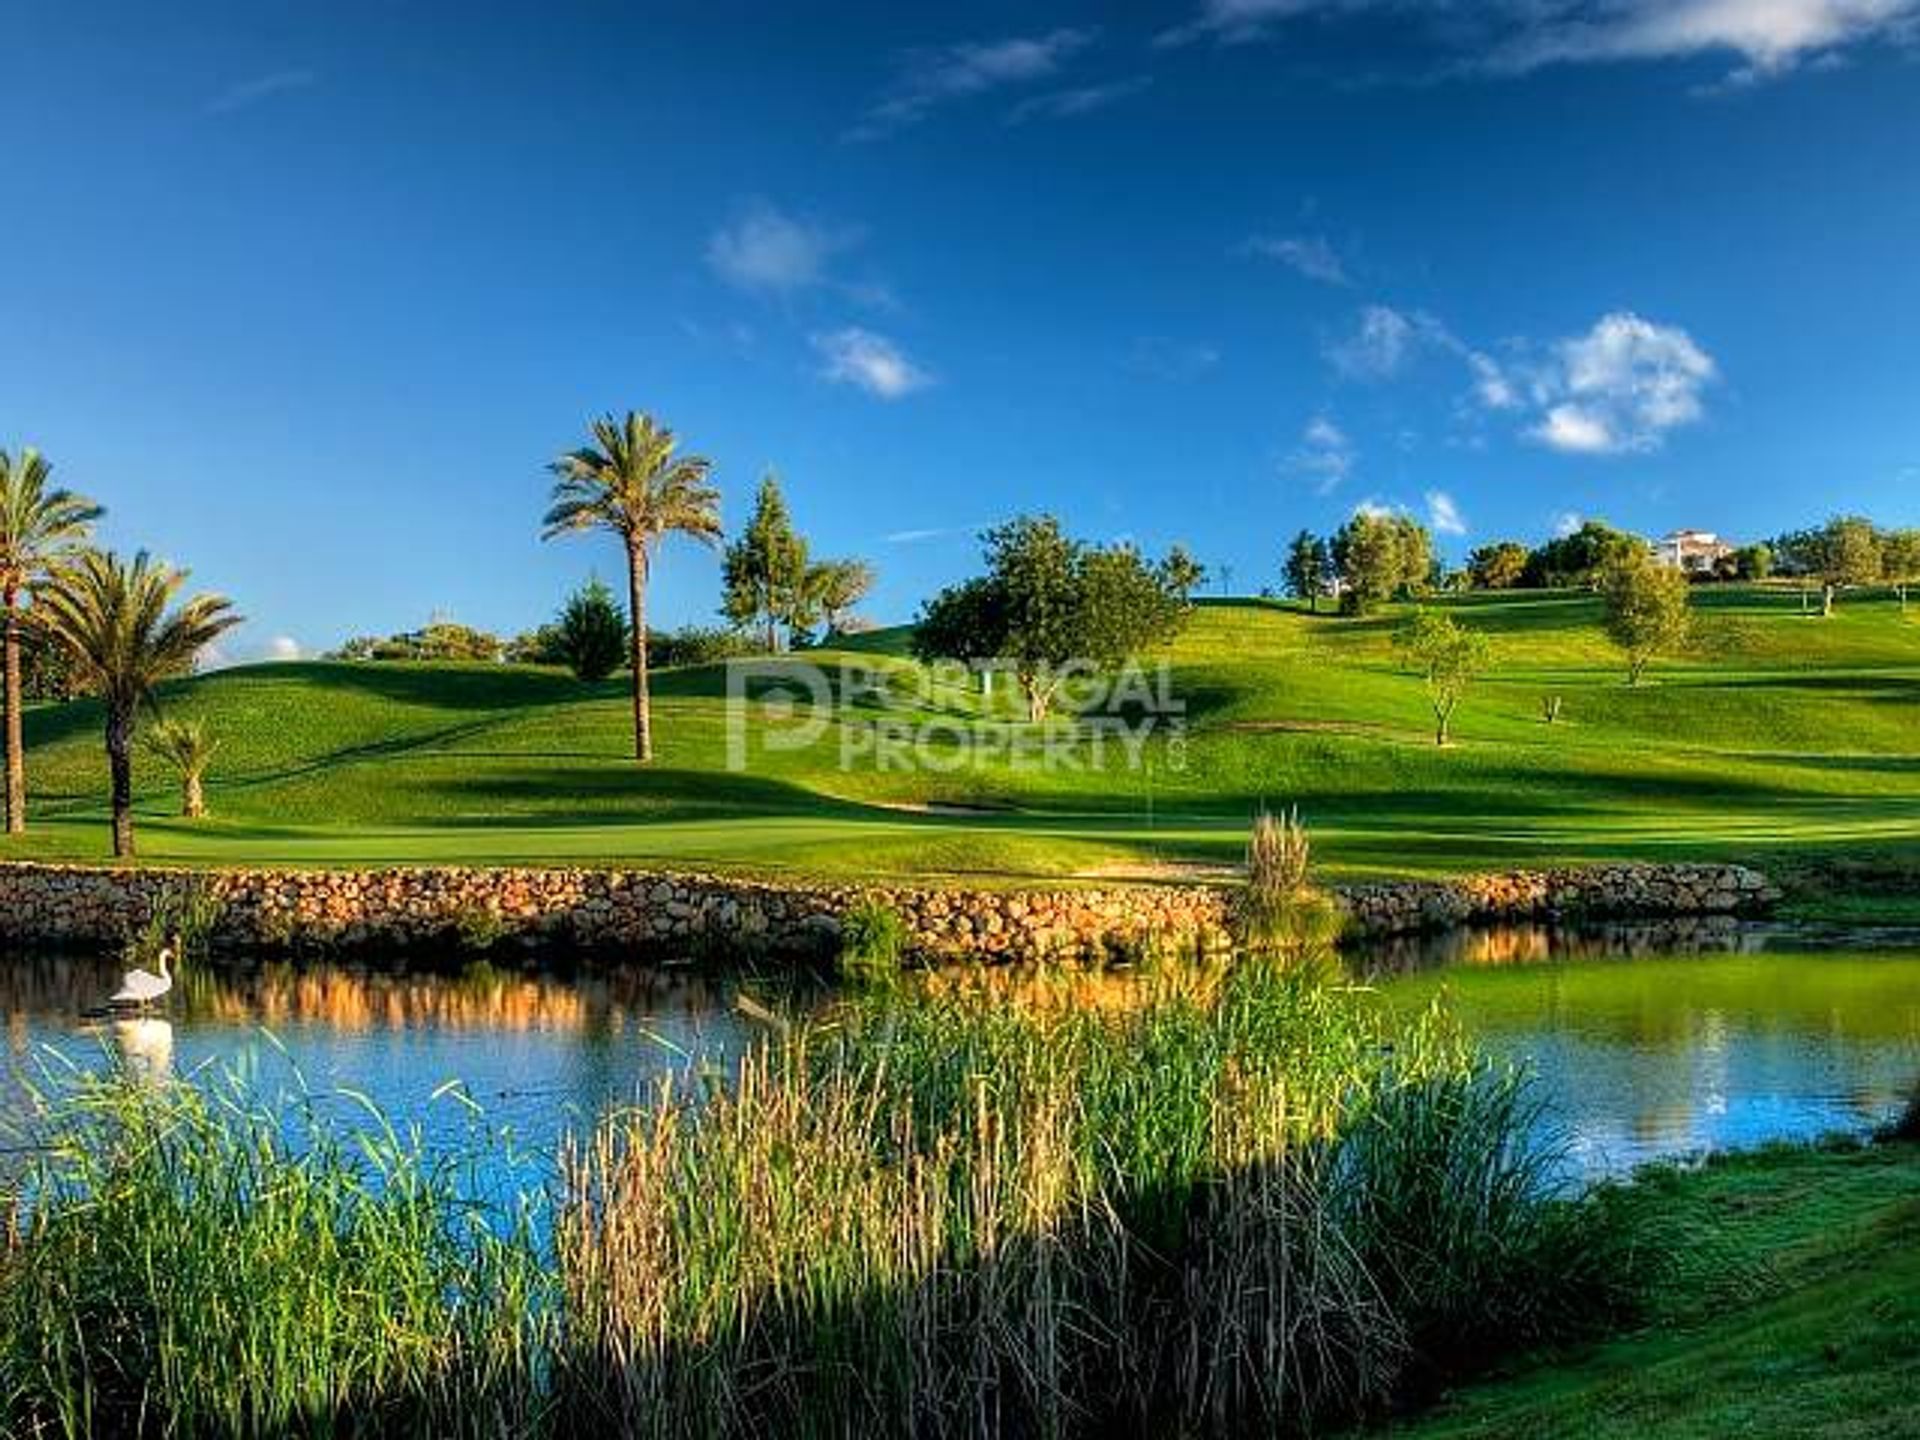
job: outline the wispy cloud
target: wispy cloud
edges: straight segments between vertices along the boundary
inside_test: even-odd
[[[1350,283],[1342,258],[1323,236],[1276,236],[1258,235],[1247,238],[1238,248],[1239,254],[1275,261],[1288,267],[1306,278],[1330,285],[1344,286]]]
[[[896,400],[934,384],[934,377],[915,363],[891,339],[857,326],[811,336],[812,344],[823,360],[822,377],[834,383],[849,384],[883,400]]]
[[[207,100],[203,112],[210,116],[229,115],[252,107],[282,95],[311,88],[318,83],[319,75],[310,69],[288,69],[262,75],[233,85]]]
[[[1299,442],[1281,463],[1284,470],[1311,478],[1317,494],[1328,495],[1338,488],[1352,473],[1357,457],[1354,446],[1342,429],[1327,415],[1313,417],[1304,428]]]
[[[1445,491],[1434,490],[1427,492],[1424,498],[1427,506],[1429,527],[1437,535],[1458,537],[1468,534],[1469,527],[1454,498]]]
[[[977,522],[972,524],[898,530],[881,536],[883,543],[895,545],[913,545],[941,539],[975,535],[985,528],[984,524]]]
[[[1029,97],[1014,105],[1007,115],[1008,125],[1020,125],[1036,119],[1071,119],[1103,110],[1141,93],[1153,83],[1150,76],[1140,75],[1110,82],[1054,90]]]
[[[1425,311],[1402,311],[1383,304],[1368,304],[1359,313],[1353,331],[1326,346],[1325,356],[1340,374],[1353,379],[1378,381],[1392,378],[1407,368],[1424,349],[1454,350],[1459,345],[1443,323]]]
[[[1160,380],[1175,381],[1192,380],[1214,368],[1222,358],[1218,346],[1206,342],[1178,340],[1159,336],[1143,336],[1135,340],[1125,359],[1125,368],[1137,374]]]
[[[790,214],[763,200],[748,203],[732,221],[714,231],[705,250],[708,264],[724,281],[744,291],[783,294],[826,283],[830,260],[858,244],[863,234],[857,227],[833,226]]]
[[[1087,49],[1095,39],[1094,30],[1064,27],[1039,35],[967,42],[910,51],[904,56],[897,77],[848,135],[851,140],[875,140],[916,124],[944,105],[996,91],[1042,83],[1058,75],[1071,58]]]
[[[1772,77],[1872,42],[1911,43],[1920,35],[1920,0],[1486,0],[1477,6],[1462,6],[1455,0],[1202,0],[1188,21],[1161,36],[1164,45],[1206,40],[1239,45],[1281,36],[1298,23],[1389,17],[1398,28],[1424,34],[1432,48],[1451,56],[1451,68],[1520,74],[1549,65],[1683,59],[1719,55],[1734,61],[1728,79],[1741,83]]]

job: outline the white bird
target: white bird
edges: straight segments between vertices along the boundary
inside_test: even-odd
[[[173,953],[171,946],[163,946],[157,957],[158,974],[139,967],[125,973],[120,990],[110,997],[109,1004],[146,1006],[166,995],[173,987],[173,977],[169,968]]]

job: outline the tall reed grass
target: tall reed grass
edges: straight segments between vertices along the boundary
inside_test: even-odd
[[[852,1001],[775,1031],[725,1083],[664,1084],[644,1105],[606,1117],[559,1157],[545,1226],[476,1209],[462,1180],[383,1128],[354,1148],[222,1095],[88,1088],[55,1117],[63,1150],[25,1186],[0,1274],[0,1417],[8,1434],[1046,1435],[1299,1431],[1387,1409],[1421,1383],[1629,1309],[1657,1256],[1623,1206],[1566,1193],[1522,1083],[1486,1067],[1440,1014],[1396,1029],[1368,998],[1291,964],[1255,960],[1150,972],[1119,1005],[1013,1002],[993,983],[934,982]]]

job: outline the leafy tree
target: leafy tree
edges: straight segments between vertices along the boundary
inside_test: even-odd
[[[1403,572],[1400,528],[1392,517],[1363,512],[1352,517],[1335,535],[1331,546],[1333,561],[1341,581],[1341,609],[1352,614],[1367,614],[1392,598],[1400,588]]]
[[[1881,542],[1881,559],[1884,580],[1895,588],[1903,614],[1908,610],[1908,591],[1913,584],[1920,583],[1920,529],[1909,528],[1884,533]]]
[[[1756,543],[1739,548],[1733,557],[1735,577],[1742,581],[1757,582],[1767,580],[1773,573],[1775,561],[1773,549],[1765,543]]]
[[[204,593],[173,604],[188,575],[139,552],[129,564],[113,553],[89,550],[65,567],[39,598],[49,630],[69,652],[84,685],[104,703],[105,738],[111,781],[113,848],[116,858],[134,854],[131,754],[136,712],[161,682],[191,673],[204,648],[241,621],[224,597]]]
[[[620,537],[626,555],[629,585],[630,647],[636,760],[648,762],[653,754],[647,664],[646,588],[654,549],[665,536],[680,534],[712,546],[721,539],[718,492],[710,482],[711,464],[703,457],[677,454],[678,442],[674,434],[647,415],[629,411],[622,421],[609,415],[591,423],[592,443],[558,458],[550,467],[556,478],[543,526],[543,538],[592,529],[608,530]]]
[[[1646,549],[1640,539],[1598,520],[1587,520],[1571,533],[1551,540],[1531,553],[1522,583],[1528,588],[1593,587],[1600,573],[1608,564],[1632,551]]]
[[[808,592],[809,566],[806,542],[795,532],[776,477],[770,473],[762,478],[752,518],[738,539],[726,549],[724,558],[722,614],[741,628],[760,628],[767,651],[779,649],[782,628],[799,628],[811,623],[812,596]]]
[[[1161,563],[1161,576],[1166,589],[1175,596],[1183,607],[1191,606],[1191,595],[1204,584],[1207,576],[1206,568],[1183,545],[1175,543]]]
[[[26,689],[23,674],[23,603],[45,586],[74,547],[84,542],[103,510],[87,498],[49,485],[51,467],[37,451],[29,447],[14,456],[0,449],[0,603],[4,604],[5,822],[7,834],[22,834],[26,827],[25,759],[22,718]]]
[[[1679,569],[1659,563],[1646,547],[1637,547],[1608,561],[1597,577],[1603,604],[1605,634],[1627,655],[1629,685],[1638,685],[1653,658],[1683,647],[1691,632],[1690,589],[1686,575]]]
[[[595,577],[569,596],[554,624],[554,654],[581,681],[593,684],[613,674],[624,661],[629,649],[628,623],[608,587]]]
[[[219,745],[201,721],[164,718],[151,725],[142,738],[145,749],[177,771],[182,783],[182,816],[189,819],[204,818],[207,812],[204,797],[204,776]]]
[[[1832,616],[1840,589],[1876,584],[1882,577],[1880,536],[1870,520],[1856,516],[1838,516],[1819,529],[1794,532],[1775,541],[1776,553],[1786,571],[1822,588],[1822,616]]]
[[[560,650],[560,642],[557,623],[549,622],[515,636],[506,642],[502,654],[502,660],[511,665],[558,666],[565,663]],[[371,659],[371,654],[346,654],[347,648],[373,643],[355,639],[335,654],[337,659]]]
[[[1474,588],[1485,590],[1505,590],[1520,585],[1526,573],[1529,556],[1527,547],[1515,541],[1505,541],[1477,548],[1469,555],[1468,570]]]
[[[817,562],[808,568],[806,583],[810,605],[824,623],[829,634],[841,634],[853,617],[854,608],[870,593],[876,581],[875,569],[865,561],[850,558]]]
[[[922,660],[1003,661],[1013,670],[1034,722],[1044,720],[1067,667],[1075,664],[1114,667],[1144,646],[1172,637],[1185,612],[1166,582],[1164,567],[1150,565],[1132,547],[1092,548],[1067,538],[1054,517],[1021,517],[985,533],[987,574],[944,590],[922,609],[912,641],[913,652]]]
[[[1404,664],[1422,674],[1435,719],[1437,746],[1449,745],[1452,717],[1474,680],[1492,664],[1492,645],[1485,633],[1462,626],[1449,617],[1422,608],[1406,621],[1396,633],[1395,643]]]
[[[1417,598],[1444,582],[1444,566],[1437,560],[1431,533],[1425,526],[1405,515],[1397,515],[1390,518],[1396,536],[1399,560],[1399,575],[1395,593],[1407,598]]]
[[[1303,529],[1294,538],[1289,547],[1284,568],[1284,578],[1288,594],[1294,598],[1307,601],[1311,612],[1317,612],[1318,600],[1328,592],[1333,571],[1333,559],[1327,540]]]

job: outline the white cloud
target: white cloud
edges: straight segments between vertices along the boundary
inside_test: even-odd
[[[1553,530],[1556,537],[1565,538],[1571,536],[1578,532],[1585,523],[1585,517],[1577,512],[1564,511],[1557,514],[1553,519]]]
[[[267,642],[263,656],[264,660],[281,662],[296,661],[302,658],[303,652],[301,645],[294,637],[287,635],[276,635]]]
[[[1095,31],[1063,27],[1043,35],[961,43],[909,52],[897,80],[870,109],[848,138],[873,140],[924,120],[931,111],[945,104],[1000,89],[1038,83],[1058,74],[1067,61],[1093,43]]]
[[[1554,64],[1654,61],[1720,55],[1734,59],[1733,81],[1751,81],[1780,74],[1869,42],[1911,43],[1920,29],[1920,0],[1492,0],[1466,7],[1453,0],[1203,0],[1190,21],[1161,37],[1165,43],[1210,38],[1225,44],[1270,38],[1295,20],[1327,21],[1369,15],[1390,15],[1400,29],[1415,27],[1434,47],[1457,54],[1465,68],[1517,74]]]
[[[1475,397],[1488,409],[1503,410],[1518,408],[1522,402],[1518,387],[1498,363],[1485,353],[1471,350],[1466,352],[1466,361],[1473,377]]]
[[[1522,29],[1490,57],[1495,67],[1524,70],[1555,63],[1677,58],[1729,52],[1742,62],[1731,78],[1749,80],[1780,74],[1807,60],[1874,39],[1907,39],[1920,6],[1913,0],[1628,0],[1604,6],[1560,4],[1538,24]]]
[[[1350,440],[1335,422],[1325,415],[1314,417],[1305,427],[1299,444],[1282,462],[1284,470],[1313,478],[1316,494],[1329,495],[1352,474],[1357,455]]]
[[[1111,82],[1055,90],[1030,97],[1018,103],[1007,114],[1007,124],[1018,125],[1036,119],[1072,119],[1106,109],[1144,91],[1153,83],[1150,76],[1136,76]]]
[[[1273,260],[1290,267],[1304,277],[1330,285],[1343,286],[1349,282],[1341,257],[1324,237],[1317,236],[1252,236],[1239,247],[1241,253]]]
[[[1342,375],[1361,380],[1385,380],[1399,373],[1426,346],[1457,352],[1461,347],[1442,323],[1424,312],[1402,312],[1386,305],[1374,304],[1363,308],[1353,333],[1327,347],[1326,356]]]
[[[1575,453],[1647,452],[1660,448],[1669,430],[1697,422],[1704,415],[1703,391],[1718,378],[1714,360],[1682,329],[1653,323],[1627,311],[1604,315],[1587,334],[1557,342],[1550,365],[1536,378],[1535,390],[1547,408],[1529,433],[1549,447]]]
[[[1455,537],[1467,535],[1469,527],[1456,502],[1447,492],[1435,490],[1425,493],[1429,526],[1435,534]]]
[[[310,88],[317,84],[319,77],[314,71],[303,69],[288,69],[267,74],[235,84],[208,100],[203,109],[208,116],[227,115],[247,109],[278,96]]]
[[[835,383],[850,384],[880,398],[892,401],[933,384],[933,377],[914,363],[895,343],[885,337],[859,327],[847,327],[837,331],[813,335],[812,343],[824,361],[822,376]]]
[[[732,223],[714,232],[705,251],[708,263],[722,279],[742,290],[772,293],[788,293],[824,283],[831,258],[859,242],[858,230],[830,228],[794,217],[765,202],[755,202]]]
[[[1369,497],[1357,503],[1351,512],[1353,516],[1377,519],[1385,519],[1406,513],[1404,506],[1396,506],[1382,501],[1374,497]]]

